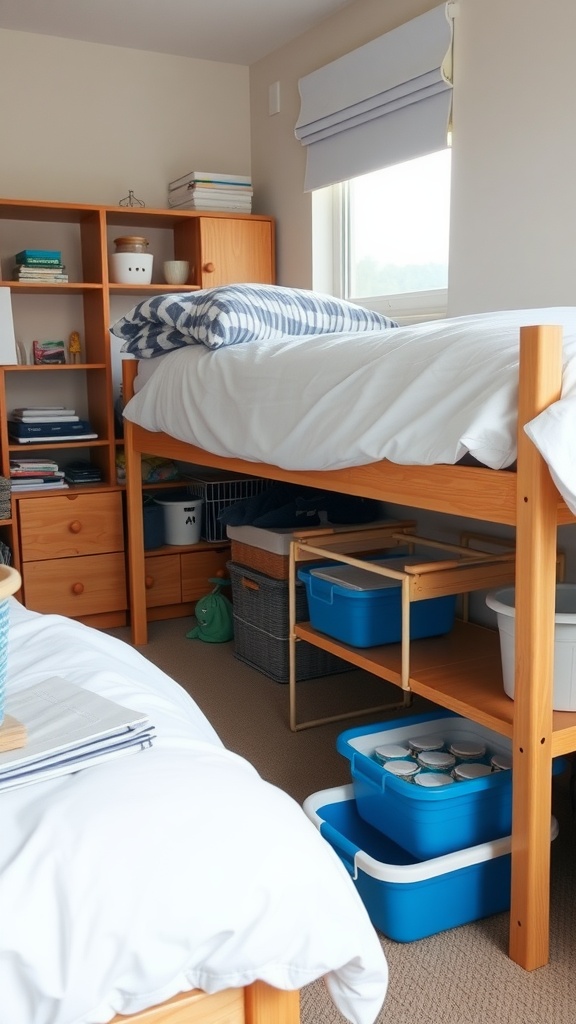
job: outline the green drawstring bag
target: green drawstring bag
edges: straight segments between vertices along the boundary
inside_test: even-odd
[[[230,585],[230,580],[221,578],[210,578],[210,582],[217,584],[212,592],[200,599],[195,606],[195,616],[198,624],[186,634],[187,638],[198,639],[210,643],[220,643],[230,641],[233,637],[233,611],[231,602],[221,591],[222,587]]]

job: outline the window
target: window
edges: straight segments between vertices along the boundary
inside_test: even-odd
[[[449,234],[451,150],[443,150],[352,179],[331,189],[337,222],[333,235],[339,255],[336,268],[341,284],[335,289],[344,297],[387,313],[405,322],[445,315],[447,299]]]

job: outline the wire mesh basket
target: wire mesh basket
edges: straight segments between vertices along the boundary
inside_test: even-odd
[[[206,473],[187,480],[187,490],[190,495],[204,499],[201,535],[206,541],[215,542],[227,539],[226,524],[219,520],[219,515],[224,509],[238,501],[259,495],[264,489],[270,486],[270,481],[260,478],[243,476],[239,474],[218,475],[215,470],[213,474]]]

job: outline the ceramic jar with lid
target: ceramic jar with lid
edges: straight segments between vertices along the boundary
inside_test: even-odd
[[[123,236],[114,239],[115,252],[109,256],[110,272],[110,279],[112,283],[127,284],[150,284],[152,279],[153,255],[147,252],[148,240],[141,236]]]

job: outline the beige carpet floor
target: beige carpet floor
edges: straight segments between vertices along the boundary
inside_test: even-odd
[[[380,937],[390,966],[390,987],[377,1024],[576,1024],[576,822],[570,804],[567,774],[553,781],[553,809],[561,828],[552,848],[551,914],[551,963],[533,972],[525,972],[507,957],[508,913],[503,913],[416,942],[402,944]],[[149,643],[139,651],[184,686],[206,714],[227,746],[251,760],[265,778],[284,789],[300,802],[311,793],[350,782],[349,762],[335,751],[336,736],[347,727],[385,719],[385,713],[291,733],[288,726],[288,689],[235,659],[233,643],[212,645],[185,638],[194,620],[180,619],[150,623]],[[397,698],[397,690],[361,672],[356,671],[298,684],[299,716],[304,719],[355,707],[365,707]],[[334,1008],[320,980],[302,991],[302,1024],[342,1024],[343,1019]],[[432,706],[417,698],[409,711],[393,712],[405,717]],[[108,632],[130,643],[129,629],[119,628]]]

